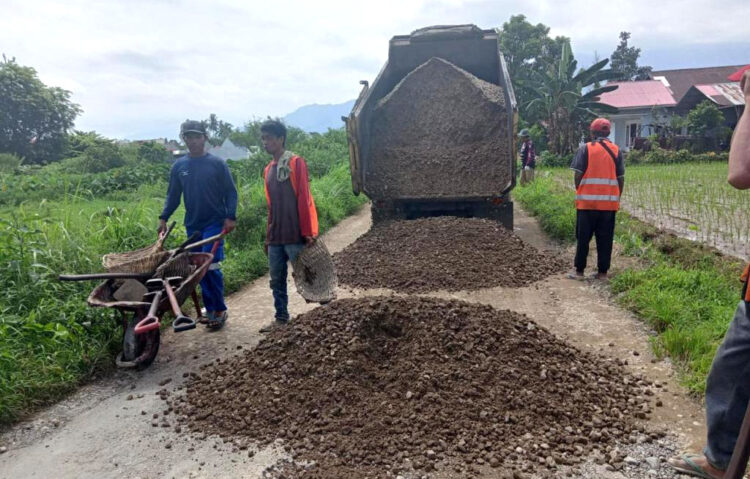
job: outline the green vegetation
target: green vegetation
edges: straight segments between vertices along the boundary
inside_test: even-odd
[[[721,255],[705,245],[669,235],[620,211],[616,228],[615,241],[623,246],[624,254],[639,258],[640,267],[619,271],[611,281],[611,286],[621,303],[636,313],[654,329],[653,348],[658,356],[668,355],[682,371],[684,383],[695,393],[703,393],[705,378],[716,350],[731,320],[739,298],[739,275],[743,266],[741,261]],[[574,242],[575,211],[573,190],[565,186],[562,179],[572,183],[572,176],[568,170],[554,170],[553,173],[540,174],[535,182],[528,186],[514,190],[514,196],[525,208],[538,217],[544,230],[553,237],[566,242]],[[636,198],[644,180],[655,176],[654,181],[658,181],[667,190],[672,182],[664,181],[673,171],[685,167],[653,166],[627,169],[626,196]],[[713,177],[726,175],[713,165],[702,165],[690,172],[698,181],[711,182]],[[711,197],[696,195],[692,197],[696,209],[700,202],[711,201]],[[643,168],[654,168],[658,171],[647,171]]]
[[[11,422],[35,407],[58,398],[86,379],[111,366],[122,336],[113,311],[88,308],[85,302],[94,282],[66,283],[56,281],[57,274],[101,271],[101,255],[116,251],[129,251],[155,242],[157,218],[163,204],[169,165],[162,163],[137,162],[136,166],[116,168],[100,174],[68,174],[55,165],[0,177],[0,185],[5,189],[0,209],[0,278],[5,290],[0,300],[0,423]],[[223,266],[228,292],[234,291],[266,271],[267,265],[263,250],[267,212],[260,171],[250,171],[247,161],[229,163],[239,189],[238,228],[228,237],[227,256]],[[307,152],[310,165],[316,165],[311,187],[318,209],[322,231],[356,210],[366,199],[352,196],[346,156],[345,136],[338,130],[289,146],[294,152]],[[186,235],[180,227],[170,239],[169,247],[173,247]],[[180,223],[183,212],[180,208],[172,218]],[[116,184],[123,175],[129,179]]]
[[[57,87],[49,87],[40,81],[34,68],[19,65],[14,58],[8,59],[3,55],[0,64],[0,153],[13,153],[23,158],[29,163],[44,163],[61,159],[67,135],[81,109],[70,100],[71,92]]]

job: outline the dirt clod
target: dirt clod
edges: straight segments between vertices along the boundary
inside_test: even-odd
[[[480,468],[500,467],[503,471],[549,473],[560,464],[574,464],[593,450],[613,451],[616,438],[640,431],[633,415],[642,413],[644,380],[630,376],[619,365],[568,345],[538,325],[530,331],[528,317],[487,306],[432,298],[374,298],[338,300],[297,317],[288,327],[272,331],[254,350],[206,367],[200,377],[190,377],[183,391],[167,398],[185,428],[201,435],[217,434],[227,442],[252,441],[262,445],[277,444],[292,454],[295,461],[277,470],[274,477],[383,477],[387,471],[417,477],[434,470],[454,470],[466,478]],[[544,368],[548,379],[539,378]]]
[[[341,284],[362,288],[386,288],[411,293],[445,290],[451,291],[470,290],[500,286],[507,287],[522,287],[565,269],[566,265],[562,260],[537,250],[503,227],[496,221],[475,218],[436,217],[404,221],[394,221],[376,225],[354,243],[333,256]]]

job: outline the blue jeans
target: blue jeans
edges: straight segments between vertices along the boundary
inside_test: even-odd
[[[288,268],[286,263],[289,261],[293,263],[304,247],[304,243],[299,243],[295,244],[275,245],[268,245],[268,255],[270,275],[270,285],[273,294],[275,311],[275,319],[279,321],[288,321],[290,317],[288,310],[287,277]]]
[[[725,337],[714,358],[706,385],[707,444],[703,452],[711,465],[724,471],[728,466],[750,398],[750,325],[750,311],[745,301],[740,301]]]
[[[219,312],[227,310],[224,300],[224,290],[223,275],[221,271],[219,263],[224,257],[224,241],[222,239],[216,252],[212,263],[200,283],[203,300],[207,312]],[[188,236],[192,235],[196,231],[201,231],[201,239],[217,235],[222,231],[223,225],[218,223],[207,226],[201,230],[188,230]],[[210,243],[196,249],[193,251],[211,252],[214,243]]]

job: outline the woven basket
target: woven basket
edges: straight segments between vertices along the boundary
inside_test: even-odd
[[[186,279],[196,270],[196,266],[192,264],[189,257],[189,253],[182,253],[169,260],[167,260],[160,265],[156,269],[154,277],[163,279],[165,278],[177,276]]]
[[[306,246],[298,256],[294,264],[294,271],[293,276],[297,290],[302,297],[308,302],[326,303],[336,299],[337,276],[332,258],[322,239],[318,239],[311,245]]]
[[[154,271],[161,263],[165,261],[170,254],[168,251],[164,251],[163,244],[168,235],[162,235],[154,245],[138,249],[133,251],[120,253],[111,253],[103,256],[102,263],[105,269],[110,272],[146,273]]]

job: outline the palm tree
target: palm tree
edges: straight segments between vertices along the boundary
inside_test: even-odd
[[[563,46],[558,65],[548,68],[540,73],[533,72],[534,83],[529,89],[533,94],[533,99],[525,105],[525,110],[532,115],[538,115],[547,128],[548,148],[551,152],[559,155],[573,153],[586,130],[586,124],[595,117],[603,113],[617,113],[618,109],[599,102],[599,96],[603,93],[615,90],[619,86],[615,85],[596,87],[596,83],[614,78],[618,75],[610,69],[604,69],[610,59],[600,60],[591,66],[576,73],[577,63],[572,54],[569,42],[566,42]],[[592,88],[584,93],[587,88]]]

